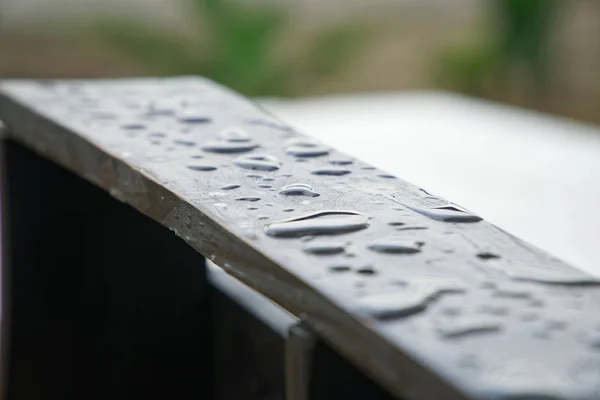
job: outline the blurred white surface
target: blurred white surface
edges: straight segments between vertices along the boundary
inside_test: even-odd
[[[341,150],[468,208],[502,228],[580,268],[599,276],[600,226],[600,128],[553,117],[453,95],[437,93],[410,93],[280,101],[268,99],[260,102],[270,111],[293,126]]]

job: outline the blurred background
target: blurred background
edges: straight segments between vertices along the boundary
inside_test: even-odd
[[[47,78],[199,74],[219,81],[249,96],[293,97],[362,92],[443,89],[592,122],[600,122],[600,2],[593,0],[330,0],[0,0],[0,78],[40,77]]]

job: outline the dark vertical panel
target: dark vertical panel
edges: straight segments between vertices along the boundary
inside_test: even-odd
[[[8,398],[12,400],[28,399],[173,398],[209,398],[211,381],[208,291],[203,258],[168,230],[128,206],[118,202],[96,187],[12,142],[3,142],[4,189],[4,241],[3,268],[11,296],[4,309],[10,320],[10,337]]]

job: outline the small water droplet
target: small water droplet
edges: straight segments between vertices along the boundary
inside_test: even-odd
[[[167,136],[165,133],[159,132],[154,132],[147,135],[150,137],[159,138],[163,138]]]
[[[477,254],[477,257],[484,260],[496,259],[500,258],[500,256],[496,254],[487,252],[482,252]]]
[[[366,167],[361,167],[362,170],[374,170],[377,168],[370,166],[364,166]]]
[[[523,321],[528,322],[537,320],[540,317],[538,313],[534,312],[526,312],[522,314],[520,319]]]
[[[349,266],[345,265],[332,265],[334,266],[330,266],[329,269],[332,272],[346,272],[351,270],[351,268]]]
[[[341,176],[352,173],[351,172],[351,171],[346,169],[340,168],[330,167],[332,168],[323,168],[317,169],[312,171],[312,174],[322,176]]]
[[[509,307],[504,306],[494,305],[484,305],[479,308],[479,312],[491,315],[501,316],[508,315],[510,311]]]
[[[332,160],[328,162],[333,165],[349,165],[353,164],[353,161],[349,160]]]
[[[140,123],[128,123],[123,125],[122,124],[122,128],[128,130],[142,130],[146,128],[146,127],[144,124]]]
[[[265,227],[265,233],[270,236],[279,237],[298,237],[312,235],[334,235],[352,232],[364,229],[368,227],[368,217],[362,214],[351,211],[342,211],[332,210],[313,213],[291,219],[270,224]]]
[[[271,218],[267,216],[259,216],[258,219],[261,220],[265,220]]]
[[[454,339],[477,334],[498,332],[502,330],[503,326],[498,321],[494,320],[477,317],[462,316],[462,317],[447,320],[445,324],[437,328],[437,332],[445,339]]]
[[[195,146],[196,144],[196,142],[176,139],[177,140],[173,140],[173,143],[179,145],[189,147]]]
[[[187,168],[196,171],[213,171],[217,169],[216,167],[208,165],[188,165]]]
[[[385,179],[397,179],[397,177],[393,175],[389,174],[380,174],[377,176]]]
[[[357,269],[356,272],[362,275],[372,275],[376,274],[376,272],[374,268],[370,266],[365,266]]]
[[[266,182],[269,181],[275,181],[275,178],[267,177],[263,177],[262,180]]]
[[[442,295],[450,293],[461,293],[465,292],[465,287],[461,282],[454,280],[421,278],[423,279],[414,279],[393,291],[367,294],[359,299],[359,310],[366,314],[379,319],[387,319],[401,317],[413,314],[425,310],[429,304],[438,298]]]
[[[263,175],[255,174],[246,174],[245,176],[248,178],[259,179],[263,179]]]
[[[251,210],[256,210],[259,208],[255,207],[249,207],[246,209]]]
[[[260,201],[261,199],[260,197],[246,196],[242,196],[244,197],[239,197],[234,200],[239,201],[244,201],[253,202]]]
[[[403,222],[395,221],[393,222],[389,222],[388,225],[393,226],[401,226],[406,224]]]
[[[421,251],[420,246],[414,241],[406,238],[400,237],[389,237],[381,239],[371,242],[368,246],[368,248],[373,251],[384,253],[395,253],[406,254],[417,253]]]
[[[239,157],[234,160],[234,164],[242,168],[254,170],[271,171],[278,170],[282,164],[274,157],[269,155],[255,155],[253,156],[245,156]]]
[[[553,330],[562,330],[566,329],[568,325],[566,321],[563,320],[551,319],[547,321],[546,320],[545,327],[546,329]]]
[[[337,254],[341,253],[345,251],[345,244],[341,242],[317,242],[311,241],[310,244],[304,247],[304,251],[311,254],[322,255],[330,255]]]
[[[219,188],[222,190],[231,190],[239,188],[241,186],[238,184],[228,184],[221,187]]]
[[[196,111],[187,109],[189,110],[183,110],[178,116],[178,120],[181,122],[191,124],[199,124],[210,123],[211,119],[205,115],[201,114]]]
[[[310,185],[306,184],[298,183],[288,185],[284,186],[279,192],[279,194],[284,195],[291,195],[293,196],[298,195],[302,195],[306,196],[315,197],[319,196],[319,193],[315,192]]]
[[[258,187],[261,188],[271,188],[272,186],[273,185],[263,184],[259,184]]]

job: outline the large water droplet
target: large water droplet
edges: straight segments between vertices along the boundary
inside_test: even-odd
[[[462,337],[471,335],[501,331],[503,327],[496,319],[492,319],[479,317],[461,316],[463,317],[453,318],[448,320],[441,326],[437,328],[438,333],[443,337],[447,339],[461,338]]]
[[[442,295],[449,293],[461,293],[465,291],[465,287],[461,282],[456,280],[420,278],[412,280],[407,284],[393,291],[369,294],[359,299],[359,310],[366,314],[379,319],[387,319],[401,317],[425,310],[429,304]]]
[[[482,218],[465,210],[462,210],[456,206],[450,206],[437,207],[433,208],[416,208],[408,207],[415,211],[432,219],[441,221],[450,222],[478,222],[482,220]]]
[[[368,246],[369,249],[377,252],[386,253],[405,253],[403,254],[417,253],[421,251],[420,246],[413,240],[402,237],[388,237],[371,242]]]
[[[331,255],[341,253],[345,251],[345,243],[341,242],[309,242],[311,243],[304,247],[304,251],[308,253],[319,255]]]
[[[317,169],[312,171],[312,174],[316,175],[325,176],[340,176],[345,175],[351,173],[351,171],[346,169],[333,167],[329,167],[331,168],[323,168]]]
[[[216,167],[209,165],[199,165],[195,164],[197,165],[188,165],[187,168],[196,171],[213,171],[217,169]]]
[[[600,279],[561,263],[549,261],[547,264],[538,265],[531,263],[511,261],[506,265],[502,266],[501,270],[514,280],[535,282],[547,284],[566,285],[600,285]]]
[[[202,150],[209,152],[220,153],[237,153],[246,152],[254,149],[258,147],[258,144],[247,142],[246,143],[240,142],[216,141],[210,141],[201,146]]]
[[[250,142],[251,140],[248,134],[243,130],[239,128],[230,128],[220,132],[218,135],[220,139],[225,141],[232,142]]]
[[[275,157],[268,155],[256,155],[252,156],[245,156],[239,157],[234,160],[234,164],[242,168],[254,170],[268,171],[272,171],[276,170],[280,168],[281,164]]]
[[[298,183],[288,185],[284,186],[279,192],[279,194],[284,195],[302,195],[306,196],[315,197],[319,196],[319,193],[315,192],[310,185],[306,184]]]
[[[286,153],[298,157],[316,157],[323,156],[329,154],[329,150],[315,142],[304,139],[293,139],[288,141],[286,145]]]
[[[276,237],[297,237],[313,235],[334,235],[352,232],[364,229],[368,227],[368,217],[362,214],[351,211],[340,211],[333,210],[318,212],[270,224],[265,227],[265,234]]]

